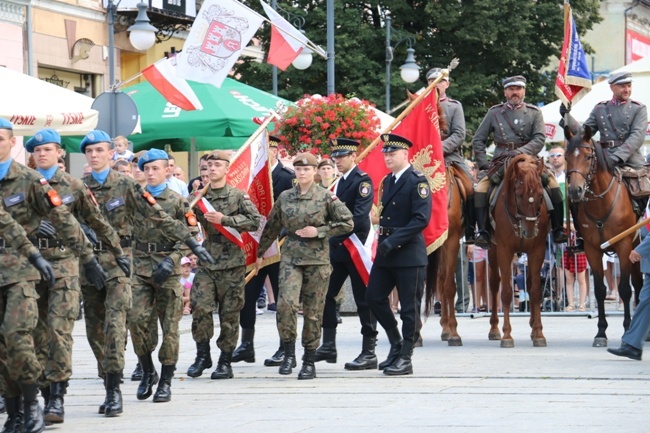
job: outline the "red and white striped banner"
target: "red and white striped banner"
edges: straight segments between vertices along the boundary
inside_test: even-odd
[[[241,234],[236,230],[230,227],[226,227],[220,224],[212,223],[210,224],[230,241],[244,250],[244,243]],[[203,197],[197,204],[198,207],[204,214],[208,212],[214,212],[215,210],[213,206]]]

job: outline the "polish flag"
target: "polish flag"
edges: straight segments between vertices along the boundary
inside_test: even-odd
[[[199,110],[203,109],[202,105],[194,92],[185,79],[176,76],[175,58],[164,59],[153,64],[142,70],[142,74],[157,91],[170,103],[186,111]]]
[[[275,66],[284,71],[302,51],[306,45],[308,40],[306,36],[293,26],[264,1],[260,0],[266,14],[272,23],[271,36],[271,43],[268,53],[267,62]]]

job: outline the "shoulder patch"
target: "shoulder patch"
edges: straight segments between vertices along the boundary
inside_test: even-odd
[[[331,195],[331,197],[333,201],[337,201],[338,199],[339,198],[335,195]]]
[[[368,196],[372,190],[372,185],[368,182],[361,182],[359,185],[359,195],[364,198]]]
[[[142,193],[142,197],[151,205],[153,206],[154,205],[157,203],[155,198],[147,191],[143,191]]]
[[[245,193],[244,192],[243,197],[246,200],[250,200],[250,198],[249,194]]]
[[[417,187],[419,196],[423,199],[427,198],[429,196],[430,192],[429,186],[428,182],[420,182]]]
[[[293,179],[292,180],[292,185],[295,186],[299,183],[298,182],[296,178],[295,178]]]
[[[48,192],[47,190],[47,196],[50,203],[53,207],[57,207],[61,205],[62,205],[62,201],[56,190],[52,189],[51,188]]]
[[[191,226],[197,226],[197,220],[195,215],[191,210],[184,214],[188,225]]]
[[[48,183],[48,181],[44,178],[40,178],[39,181],[40,184],[43,185],[47,185]]]

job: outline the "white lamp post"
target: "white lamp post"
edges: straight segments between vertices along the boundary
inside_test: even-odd
[[[390,68],[392,63],[394,50],[403,42],[407,42],[410,46],[407,50],[407,56],[404,64],[400,68],[400,75],[403,81],[407,83],[412,83],[418,80],[420,67],[416,63],[414,55],[415,51],[412,47],[414,40],[412,37],[403,37],[393,46],[391,46],[391,18],[389,14],[386,14],[386,74],[386,112],[390,114],[390,80],[391,82]]]

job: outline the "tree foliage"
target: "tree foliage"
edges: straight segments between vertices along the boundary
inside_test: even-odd
[[[415,37],[416,60],[422,68],[420,81],[408,86],[412,91],[426,85],[425,74],[431,67],[444,67],[456,56],[461,63],[453,72],[449,95],[463,103],[470,137],[489,107],[504,100],[500,81],[506,76],[523,75],[528,79],[526,101],[534,104],[553,100],[555,72],[548,67],[559,53],[563,39],[563,0],[395,0],[371,1],[353,0],[335,0],[335,92],[345,95],[354,96],[374,102],[380,109],[385,107],[386,36],[383,15],[390,10],[394,35],[390,46],[395,46],[402,35]],[[298,100],[306,94],[327,94],[327,61],[315,55],[312,66],[303,72],[290,67],[285,71],[278,71],[278,95],[291,100]],[[326,0],[277,0],[281,8],[305,17],[304,31],[312,41],[326,49]],[[236,68],[242,82],[270,91],[272,87],[271,65],[265,63],[243,62]],[[598,0],[571,0],[573,12],[579,31],[583,34],[601,20]],[[396,47],[391,69],[391,106],[395,106],[406,98],[406,86],[399,76],[399,67],[405,59],[407,44],[403,42]],[[257,35],[266,49],[269,43],[270,30],[268,24]],[[261,12],[260,0],[243,0],[245,4]]]

